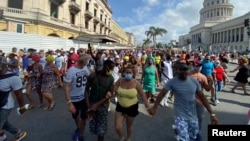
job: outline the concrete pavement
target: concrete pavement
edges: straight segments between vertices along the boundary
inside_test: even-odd
[[[56,102],[56,108],[52,111],[44,111],[43,108],[35,108],[26,112],[23,116],[18,116],[15,109],[12,112],[10,116],[9,121],[18,127],[28,132],[28,134],[24,141],[71,141],[71,136],[75,129],[75,125],[70,113],[68,111],[62,87],[54,90],[53,94]],[[132,137],[132,141],[175,141],[174,135],[174,131],[172,130],[173,118],[173,106],[171,102],[168,107],[159,107],[157,113],[154,117],[149,116],[146,111],[143,104],[140,102],[140,114],[135,118],[133,133]],[[219,93],[219,97],[221,102],[218,106],[212,106],[220,121],[220,124],[241,124],[245,125],[248,121],[247,113],[250,106],[250,96],[244,96],[242,89],[237,89],[235,94],[230,92],[232,86],[236,83],[232,80],[236,73],[228,73],[232,81]],[[106,141],[119,141],[118,137],[115,132],[114,127],[114,116],[115,104],[111,103],[111,111],[109,112],[108,133],[105,138]],[[210,115],[206,112],[205,118],[203,123],[202,132],[203,141],[207,141],[207,126],[210,122]],[[85,141],[95,141],[97,140],[96,136],[90,134],[88,125],[87,123],[85,134]],[[231,70],[237,66],[234,64],[229,64],[229,70]],[[11,141],[13,136],[7,133],[8,137],[7,141]],[[35,92],[32,96],[38,102],[37,94]],[[210,94],[206,92],[205,94],[210,98]],[[248,91],[250,91],[250,85],[247,86]],[[158,91],[161,89],[160,87]],[[25,99],[27,101],[26,96]]]

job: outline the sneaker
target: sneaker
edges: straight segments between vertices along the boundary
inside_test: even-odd
[[[163,99],[160,103],[160,106],[164,107],[165,105]]]
[[[220,102],[217,98],[216,103],[216,104],[220,104]]]
[[[72,137],[72,139],[73,141],[77,141],[77,140],[79,137],[79,129],[76,129]]]
[[[5,141],[7,138],[6,134],[2,134],[4,135],[0,136],[0,141]]]
[[[15,137],[14,141],[20,141],[26,137],[27,136],[27,132],[23,131],[21,132]]]
[[[210,104],[214,105],[215,107],[216,105],[216,103],[214,99],[210,98]]]
[[[168,107],[169,107],[168,103],[169,102],[165,101],[164,105]]]

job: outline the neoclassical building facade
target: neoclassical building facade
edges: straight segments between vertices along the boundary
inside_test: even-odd
[[[224,52],[222,51],[231,52],[244,52],[250,49],[250,43],[249,26],[245,25],[245,21],[250,18],[250,12],[246,13],[246,14],[239,17],[233,19],[233,13],[234,7],[230,0],[204,0],[203,7],[200,11],[200,21],[198,25],[191,27],[189,34],[183,35],[179,37],[179,47],[185,48],[189,50],[198,50],[214,52]]]
[[[126,36],[120,36],[118,39],[117,36],[111,36],[114,34],[120,35],[118,34],[126,35],[126,32],[122,30],[117,31],[114,27],[122,28],[117,24],[114,26],[115,23],[112,18],[112,10],[109,5],[107,0],[0,0],[0,9],[3,13],[0,20],[0,30],[2,31],[23,33],[30,34],[35,34],[45,36],[54,36],[67,39],[78,39],[82,41],[100,43],[106,43],[110,44],[115,43],[128,45],[130,37]]]

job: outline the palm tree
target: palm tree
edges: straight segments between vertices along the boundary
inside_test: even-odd
[[[145,46],[149,46],[152,42],[149,38],[145,39],[143,41],[143,48]]]
[[[156,47],[156,37],[159,35],[164,36],[162,35],[167,33],[167,30],[166,29],[152,26],[148,28],[150,29],[149,30],[145,32],[145,33],[148,38],[152,38],[154,43],[154,47]]]

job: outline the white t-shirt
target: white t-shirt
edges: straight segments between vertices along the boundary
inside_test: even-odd
[[[169,78],[170,79],[174,78],[173,77],[173,75],[172,62],[170,61],[163,61],[164,66],[163,69],[163,70],[165,73]],[[163,80],[168,80],[162,73],[161,78]]]
[[[68,83],[71,83],[70,94],[70,95],[72,102],[78,102],[84,99],[85,97],[84,98],[85,89],[87,81],[87,77],[88,77],[90,73],[87,67],[88,66],[85,66],[81,69],[74,66],[72,66],[68,71],[66,74],[64,81]]]
[[[22,88],[22,82],[20,78],[21,77],[16,76],[12,76],[4,79],[0,79],[0,90],[3,91],[10,91],[12,89],[14,91],[18,90]],[[14,99],[12,95],[12,90],[9,94],[8,101],[5,106],[1,107],[4,109],[12,109],[14,106]]]
[[[114,83],[116,83],[120,77],[119,70],[120,70],[120,66],[116,66],[113,68],[113,72],[112,75],[114,79]]]

